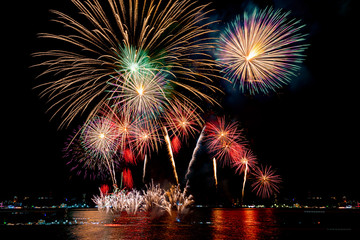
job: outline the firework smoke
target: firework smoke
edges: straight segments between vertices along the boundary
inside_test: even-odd
[[[196,146],[194,149],[191,160],[190,161],[188,167],[187,172],[185,176],[185,180],[186,178],[187,180],[190,173],[190,170],[196,158],[196,155],[200,147],[200,144],[202,140],[204,135],[204,131],[206,126],[204,126],[197,141]]]

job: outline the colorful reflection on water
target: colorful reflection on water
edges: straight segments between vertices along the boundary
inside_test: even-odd
[[[79,211],[73,212],[71,217],[76,220],[77,224],[71,227],[69,234],[72,238],[79,239],[180,239],[190,239],[194,238],[203,239],[247,239],[251,240],[266,239],[270,236],[276,236],[278,231],[275,224],[275,217],[271,209],[205,209],[196,209],[191,213],[180,221],[175,213],[171,216],[164,216],[155,218],[144,213],[132,216],[125,213],[121,215],[101,212],[95,210]]]
[[[100,212],[95,209],[73,210],[56,209],[34,210],[0,211],[0,220],[14,224],[0,225],[0,240],[5,236],[12,236],[12,239],[49,239],[53,240],[76,239],[82,240],[115,239],[194,239],[198,240],[207,239],[233,239],[256,240],[283,239],[299,240],[310,239],[360,239],[360,209],[347,210],[329,209],[263,209],[229,208],[194,208],[191,213],[180,218],[173,212],[172,216],[159,216],[158,211],[151,214],[140,213],[134,216],[123,214],[115,214]],[[29,220],[38,224],[28,224]]]
[[[213,230],[212,239],[246,239],[250,240],[265,239],[270,236],[274,236],[278,235],[278,229],[276,225],[276,219],[272,209],[212,209],[212,216]]]

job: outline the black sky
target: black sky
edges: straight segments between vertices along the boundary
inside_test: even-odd
[[[240,121],[251,146],[262,163],[272,165],[278,169],[284,180],[283,191],[287,194],[303,194],[309,191],[322,193],[351,195],[359,197],[358,182],[359,164],[358,149],[358,94],[355,84],[358,80],[357,35],[357,22],[353,20],[355,10],[354,1],[328,1],[321,3],[306,0],[242,1],[218,0],[213,3],[214,12],[211,17],[215,19],[231,20],[236,15],[254,6],[264,7],[271,6],[293,11],[291,16],[302,20],[309,35],[307,41],[310,45],[299,76],[292,84],[275,94],[251,97],[243,96],[237,91],[229,86],[224,103],[224,111],[227,117]],[[39,99],[37,90],[31,89],[44,79],[34,79],[40,71],[28,67],[37,62],[29,55],[40,50],[47,50],[46,41],[37,39],[37,32],[54,32],[54,24],[50,22],[51,15],[48,9],[55,9],[67,12],[74,10],[69,0],[46,1],[42,0],[34,1],[11,1],[2,6],[2,92],[1,96],[3,137],[0,177],[1,190],[0,197],[23,192],[71,191],[75,188],[83,187],[82,182],[71,177],[61,157],[61,149],[69,131],[56,129],[60,121],[58,117],[50,121],[51,114],[45,113],[49,106],[44,99]],[[220,23],[220,28],[226,25]],[[182,159],[187,162],[191,159]]]

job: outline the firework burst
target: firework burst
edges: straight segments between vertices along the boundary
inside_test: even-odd
[[[138,153],[138,155],[145,156],[145,155],[149,155],[153,151],[157,151],[158,149],[158,144],[162,141],[159,137],[159,135],[157,125],[147,125],[147,122],[142,122],[137,125],[132,134],[130,140],[131,145],[134,146],[134,151]]]
[[[107,166],[111,176],[114,185],[116,184],[115,169],[113,157],[116,153],[118,145],[118,137],[120,133],[118,129],[116,124],[108,118],[102,117],[96,117],[86,123],[80,136],[82,140],[83,146],[90,156],[96,161],[105,162]]]
[[[206,133],[207,133],[205,141],[206,141],[209,151],[213,154],[216,159],[221,161],[223,165],[228,165],[232,163],[238,159],[241,155],[244,149],[243,145],[245,142],[241,132],[238,128],[238,122],[232,122],[228,123],[225,121],[225,117],[218,117],[216,121],[214,122],[207,123],[206,128]]]
[[[116,88],[112,91],[112,97],[116,102],[116,104],[121,106],[121,111],[127,110],[130,115],[140,116],[148,121],[152,120],[157,121],[162,113],[166,105],[171,102],[167,96],[168,91],[167,86],[167,82],[163,73],[159,72],[159,73],[155,75],[150,73],[144,73],[139,76],[133,76],[125,79],[125,83],[117,78],[116,83],[112,83],[110,84]]]
[[[244,173],[244,177],[242,191],[242,199],[243,201],[245,190],[245,186],[247,178],[247,174],[249,171],[254,169],[257,163],[257,161],[256,157],[251,150],[246,150],[242,153],[244,154],[238,160],[233,163],[233,165],[236,169],[236,172],[240,173]]]
[[[84,145],[82,141],[79,136],[79,130],[75,131],[74,130],[74,134],[70,135],[67,141],[63,150],[63,156],[67,161],[66,165],[70,167],[70,171],[74,172],[78,175],[83,175],[84,178],[89,178],[92,180],[99,178],[104,180],[109,173],[109,170],[106,162],[92,156],[89,152],[84,149]]]
[[[279,192],[279,188],[278,184],[282,181],[279,175],[276,174],[276,171],[271,168],[271,166],[265,166],[265,169],[262,165],[261,167],[257,169],[254,173],[255,181],[256,182],[252,183],[253,191],[255,191],[257,195],[262,197],[263,198],[270,198],[270,196],[276,192]]]
[[[243,173],[245,173],[255,169],[257,163],[257,159],[254,153],[250,150],[245,150],[241,156],[240,157],[240,158],[233,162],[233,167],[236,168],[235,171],[240,174]]]
[[[39,34],[42,38],[58,40],[65,46],[65,50],[58,49],[35,53],[34,56],[46,59],[36,66],[41,66],[46,69],[41,75],[46,75],[50,74],[56,76],[57,80],[46,82],[40,85],[43,89],[41,96],[48,96],[56,114],[62,112],[63,119],[61,126],[67,125],[80,113],[88,112],[88,120],[95,116],[104,104],[111,106],[118,105],[124,106],[134,112],[143,113],[147,106],[151,110],[150,115],[157,115],[165,103],[170,105],[174,99],[179,99],[192,105],[196,105],[193,99],[199,99],[214,103],[214,99],[205,93],[204,89],[208,89],[212,92],[218,91],[213,82],[215,64],[209,53],[215,46],[213,39],[208,36],[215,31],[208,27],[215,22],[208,21],[207,14],[212,10],[206,10],[208,5],[200,5],[190,0],[177,1],[173,0],[168,1],[154,0],[147,1],[129,0],[109,0],[107,5],[103,5],[97,0],[91,0],[84,2],[77,0],[71,0],[84,18],[72,17],[58,11],[51,11],[58,17],[53,21],[63,25],[70,32],[63,34],[53,34],[49,33]],[[161,104],[155,107],[154,103],[159,100]]]
[[[168,129],[172,132],[172,135],[176,136],[183,141],[199,132],[198,126],[202,126],[202,121],[200,116],[196,110],[196,108],[190,106],[186,103],[181,103],[177,101],[175,103],[169,106],[166,112],[165,119],[165,124]]]
[[[303,43],[305,35],[300,33],[304,25],[300,25],[300,21],[294,19],[290,20],[288,19],[290,12],[275,11],[271,7],[261,11],[255,9],[250,15],[245,11],[243,18],[239,16],[232,22],[220,36],[218,51],[218,63],[222,68],[226,78],[235,84],[239,81],[239,88],[244,91],[254,94],[261,92],[266,93],[270,90],[274,91],[284,85],[290,82],[290,78],[295,76],[304,57],[304,50],[308,47]]]

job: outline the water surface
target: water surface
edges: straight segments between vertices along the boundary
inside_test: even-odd
[[[360,239],[360,210],[334,210],[284,209],[252,209],[240,208],[236,209],[212,208],[195,208],[188,215],[180,217],[174,212],[172,216],[164,216],[160,217],[155,213],[151,215],[143,213],[134,216],[125,214],[116,214],[100,212],[95,209],[51,211],[31,212],[19,214],[12,216],[0,212],[1,221],[17,221],[22,223],[17,225],[0,225],[0,239],[23,239],[27,238],[42,239],[87,239],[91,240],[106,239],[214,239],[238,239],[257,240],[280,239]],[[34,220],[33,214],[37,216],[39,225],[26,225],[27,218]]]

